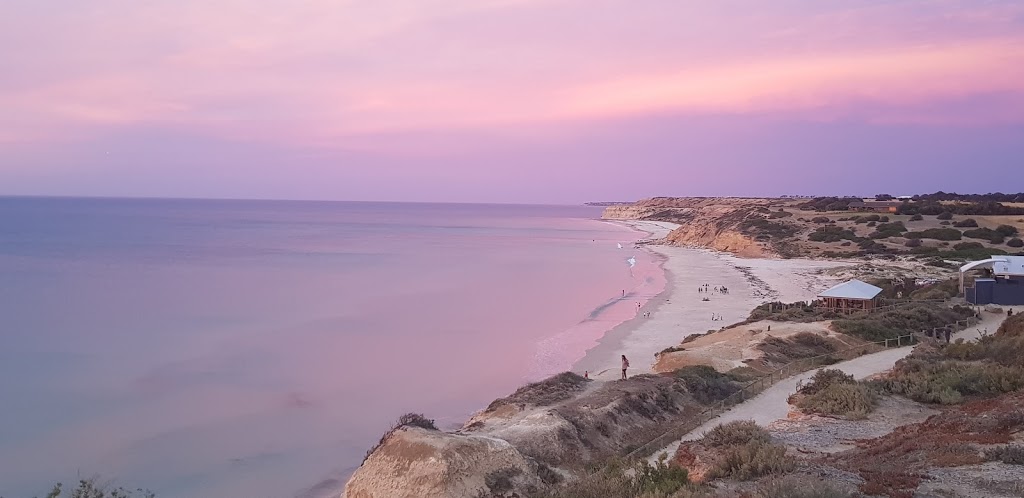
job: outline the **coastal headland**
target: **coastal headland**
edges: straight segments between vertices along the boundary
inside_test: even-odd
[[[607,332],[570,371],[526,386],[492,403],[453,432],[438,431],[428,419],[398,424],[385,435],[348,482],[342,496],[354,498],[441,496],[466,497],[522,497],[633,496],[672,497],[658,485],[700,493],[677,496],[798,496],[765,492],[771,486],[818,489],[875,496],[912,496],[914,490],[937,489],[922,483],[946,464],[927,449],[912,472],[881,475],[865,456],[904,430],[934,436],[951,428],[934,428],[933,413],[963,418],[979,412],[1003,421],[1024,382],[986,377],[1024,375],[1024,324],[1019,316],[1007,322],[1005,309],[982,310],[959,305],[953,283],[959,260],[1014,252],[1024,214],[985,214],[998,209],[969,200],[954,202],[924,197],[888,214],[854,211],[854,199],[657,198],[605,207],[604,218],[651,234],[638,244],[661,259],[667,282],[664,290],[637,308],[635,316]],[[1006,419],[988,446],[970,434],[983,429],[963,428],[962,451],[976,456],[956,460],[958,496],[1018,496],[1024,473],[999,451],[1011,452],[1024,420]],[[874,283],[891,305],[875,313],[838,314],[810,304],[822,290],[852,278]],[[703,418],[760,380],[754,401],[743,401],[721,418]],[[986,388],[951,380],[946,370],[927,370],[925,363],[972,373]],[[942,328],[969,342],[955,349],[921,333]],[[832,426],[828,450],[809,450],[813,433]],[[629,380],[620,380],[619,356],[630,358]],[[844,400],[825,404],[808,385]],[[658,484],[643,495],[638,475]],[[677,431],[680,436],[668,448],[658,443]],[[1017,351],[1016,359],[997,355],[996,349]],[[997,401],[985,406],[970,404],[983,398]],[[639,457],[632,473],[621,470]]]

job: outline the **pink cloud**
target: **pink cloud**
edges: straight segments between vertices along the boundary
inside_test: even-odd
[[[599,5],[579,0],[421,0],[257,2],[239,0],[132,3],[98,0],[53,13],[22,1],[26,22],[0,21],[2,36],[26,51],[10,55],[11,83],[0,82],[0,104],[8,113],[0,128],[3,140],[58,140],[70,128],[96,131],[115,126],[172,126],[232,139],[271,140],[289,144],[329,145],[367,134],[461,128],[513,128],[658,112],[707,113],[781,113],[800,119],[848,114],[866,119],[956,122],[948,117],[937,119],[919,104],[991,93],[1024,94],[1024,42],[1017,25],[1024,8],[1013,2],[997,2],[980,9],[974,2],[898,2],[865,6],[860,2],[769,6],[754,3],[742,9],[730,4],[603,2]],[[882,104],[875,116],[865,116],[858,103]],[[1002,111],[990,117],[1004,123],[1009,117]]]

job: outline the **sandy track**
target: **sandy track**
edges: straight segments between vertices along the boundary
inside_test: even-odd
[[[796,391],[798,383],[808,381],[819,369],[815,369],[783,380],[751,399],[735,406],[728,411],[695,429],[667,447],[655,453],[650,459],[653,463],[662,452],[673,455],[681,442],[699,439],[704,433],[720,424],[734,421],[751,420],[763,426],[787,417],[790,408],[787,398]],[[838,369],[858,379],[866,378],[890,370],[898,360],[906,356],[912,351],[914,347],[904,347],[891,349],[831,365],[823,368]],[[954,339],[974,340],[984,333],[994,333],[1005,318],[1005,314],[994,314],[982,312],[982,323],[954,334]]]

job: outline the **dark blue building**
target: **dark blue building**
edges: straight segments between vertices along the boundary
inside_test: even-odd
[[[966,264],[960,268],[961,288],[966,299],[970,303],[980,305],[990,304],[1005,305],[1024,305],[1024,256],[994,256],[989,259]],[[974,280],[974,287],[965,287],[965,275],[971,271],[980,272]]]

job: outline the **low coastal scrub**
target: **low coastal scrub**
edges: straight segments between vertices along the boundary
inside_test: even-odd
[[[976,220],[972,218],[968,218],[953,223],[953,227],[978,227],[978,224]]]
[[[756,237],[760,236],[775,239],[780,239],[792,237],[798,233],[799,229],[793,225],[781,222],[775,222],[762,218],[753,218],[742,222],[738,225],[739,231],[752,235]]]
[[[970,343],[959,341],[949,345],[935,347],[919,346],[911,355],[897,363],[891,374],[886,378],[876,382],[877,386],[887,392],[903,395],[920,402],[943,404],[957,404],[970,397],[988,397],[1024,389],[1024,316],[1018,315],[1007,319],[995,334],[981,338],[976,342]]]
[[[958,279],[949,279],[939,282],[924,286],[911,292],[909,297],[913,300],[945,300],[959,295],[959,283]]]
[[[720,425],[708,432],[700,442],[706,448],[721,451],[721,455],[708,474],[709,479],[728,478],[739,480],[752,480],[763,476],[783,474],[790,472],[795,468],[795,462],[786,456],[785,446],[773,443],[768,432],[751,421],[738,421]]]
[[[1018,445],[1007,445],[988,449],[985,452],[985,456],[988,461],[998,461],[1006,464],[1019,465],[1024,465],[1024,446]]]
[[[892,237],[899,237],[903,233],[907,231],[907,229],[903,223],[899,221],[879,224],[875,227],[875,231],[868,236],[873,239],[882,239]]]
[[[961,240],[963,235],[960,231],[952,228],[933,228],[920,231],[914,231],[906,232],[903,236],[909,239],[930,239],[946,241],[950,241]]]
[[[693,496],[685,492],[688,488],[692,489],[686,470],[676,465],[667,464],[662,460],[653,465],[644,460],[635,464],[627,469],[620,464],[612,464],[596,472],[588,474],[539,494],[534,498],[590,498],[605,497],[628,498],[671,498],[677,496]]]
[[[768,320],[784,322],[795,322],[806,323],[837,318],[841,315],[832,311],[819,309],[812,304],[808,304],[804,302],[790,303],[777,302],[761,304],[753,309],[747,319],[747,323],[763,320]]]
[[[703,404],[709,404],[726,398],[739,391],[741,387],[736,377],[727,373],[722,373],[710,366],[704,365],[694,365],[675,370],[672,375],[683,382],[687,390],[694,399]]]
[[[1019,248],[1024,247],[1024,240],[1023,240],[1019,238],[1013,238],[1005,242],[1007,246],[1015,248]]]
[[[497,399],[490,404],[485,411],[490,412],[506,405],[517,405],[521,407],[528,405],[541,406],[548,406],[570,398],[575,394],[583,390],[585,386],[590,380],[572,372],[564,372],[537,382],[528,384],[518,389],[509,396]]]
[[[858,441],[855,448],[825,457],[824,462],[831,466],[859,474],[865,481],[860,487],[861,492],[872,496],[907,497],[916,496],[915,492],[925,473],[942,472],[941,468],[981,464],[987,459],[978,451],[978,446],[1006,445],[1012,442],[1015,434],[1024,429],[1024,415],[1019,411],[1024,399],[1024,394],[1019,392],[973,402],[945,410],[941,415],[930,417],[923,422],[901,426],[879,438]]]
[[[995,230],[988,228],[976,228],[978,229],[968,230],[963,232],[963,236],[970,238],[986,240],[994,244],[1002,244],[1005,238],[1005,235]]]
[[[852,230],[833,226],[827,226],[825,227],[820,227],[808,235],[808,240],[815,242],[839,242],[843,240],[854,240],[858,238]]]
[[[836,352],[837,347],[827,339],[817,334],[806,332],[802,332],[785,338],[773,337],[767,337],[755,347],[763,353],[762,358],[765,363],[779,365],[790,363],[795,360],[816,357]]]
[[[924,303],[912,303],[893,310],[871,313],[860,313],[847,318],[834,320],[831,327],[838,332],[858,337],[871,342],[894,339],[900,336],[946,326],[951,323],[973,316],[974,312],[971,308],[958,306],[950,308],[941,305]]]
[[[818,197],[798,205],[799,209],[817,211],[821,212],[832,211],[845,211],[849,210],[849,204],[852,202],[862,201],[860,198],[852,197],[846,197],[842,198],[836,197]]]
[[[852,498],[851,493],[836,488],[824,481],[816,479],[803,478],[795,476],[787,476],[780,478],[769,478],[759,486],[755,497],[760,498]]]
[[[796,394],[790,397],[789,402],[795,405],[806,413],[814,413],[822,415],[839,416],[855,419],[865,418],[874,408],[877,402],[876,395],[866,386],[854,380],[852,376],[844,374],[841,370],[825,369],[817,372],[808,384],[801,387]]]

